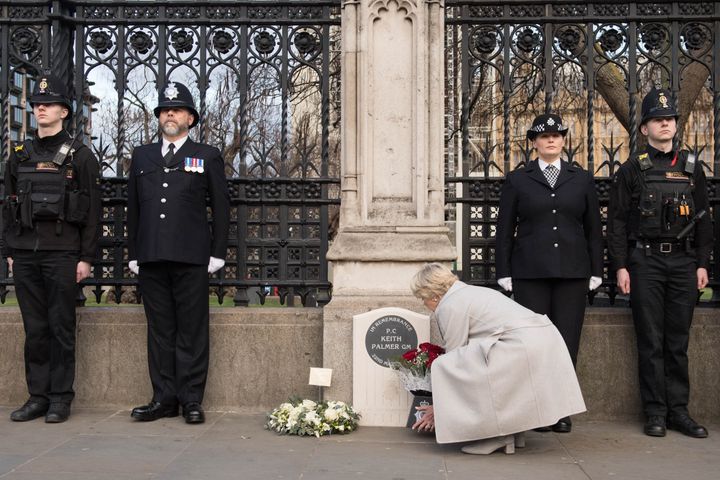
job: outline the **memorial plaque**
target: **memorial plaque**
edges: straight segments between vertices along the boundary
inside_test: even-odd
[[[366,334],[365,341],[367,353],[374,362],[384,367],[390,367],[390,362],[395,361],[404,353],[409,350],[415,348],[418,344],[417,332],[413,326],[408,320],[396,315],[387,315],[379,318],[370,324]]]
[[[353,407],[362,414],[361,425],[372,426],[404,426],[408,420],[408,410],[413,400],[413,396],[403,388],[396,371],[389,368],[390,362],[401,356],[405,351],[415,348],[419,343],[429,341],[430,333],[429,317],[403,308],[387,307],[353,315]]]

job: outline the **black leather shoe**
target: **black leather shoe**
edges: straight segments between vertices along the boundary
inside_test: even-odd
[[[187,424],[197,424],[204,423],[205,419],[204,411],[199,403],[195,402],[191,402],[184,405],[182,411],[183,416]]]
[[[664,437],[666,434],[666,424],[665,417],[656,415],[648,416],[644,426],[644,433],[649,436],[660,437]]]
[[[63,403],[51,403],[45,417],[45,423],[60,423],[64,422],[69,419],[70,413],[70,405]]]
[[[570,417],[564,417],[559,420],[556,424],[551,427],[552,431],[559,433],[567,433],[571,432],[572,427],[572,423]]]
[[[134,408],[131,413],[131,417],[141,421],[153,421],[161,418],[170,417],[178,417],[178,405],[165,405],[159,402],[151,401],[149,404]]]
[[[677,431],[685,435],[695,438],[705,438],[709,435],[707,429],[696,422],[688,415],[674,415],[668,417],[667,425],[669,429]]]
[[[534,428],[533,431],[543,433],[552,431],[552,428],[549,426],[544,426],[546,427],[542,427]]]
[[[37,402],[32,400],[27,400],[23,406],[11,413],[10,417],[12,421],[21,422],[29,421],[45,415],[50,405]]]

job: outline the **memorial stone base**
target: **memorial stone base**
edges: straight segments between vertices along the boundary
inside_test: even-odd
[[[421,343],[430,341],[430,317],[404,309],[393,307],[388,307],[353,316],[353,406],[361,415],[361,425],[372,426],[403,426],[407,423],[408,410],[413,400],[411,395],[404,389],[392,367],[393,363],[399,361],[402,354],[417,347]]]

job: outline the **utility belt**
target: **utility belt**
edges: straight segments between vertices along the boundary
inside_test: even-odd
[[[692,240],[690,237],[686,237],[680,240],[675,240],[667,239],[666,241],[660,240],[637,240],[634,246],[636,248],[644,251],[646,256],[657,255],[665,255],[681,253],[687,253],[692,251]]]

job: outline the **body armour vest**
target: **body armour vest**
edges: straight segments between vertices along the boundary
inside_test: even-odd
[[[638,163],[641,171],[639,180],[640,192],[631,210],[630,229],[635,235],[637,239],[646,240],[677,241],[677,236],[690,222],[695,213],[694,203],[692,195],[695,187],[693,174],[694,168],[694,156],[689,155],[687,151],[680,151],[675,164],[666,168],[657,168],[650,160],[647,153],[639,154],[632,159]]]
[[[54,221],[58,223],[58,235],[61,231],[61,225],[63,221],[74,224],[81,225],[87,220],[87,212],[89,205],[89,196],[78,191],[78,186],[74,176],[74,167],[71,160],[72,155],[68,155],[60,165],[56,158],[56,153],[48,154],[41,154],[31,148],[30,142],[26,142],[22,149],[15,151],[18,158],[17,173],[17,210],[13,216],[15,221],[23,228],[33,229],[35,222],[41,221]]]

